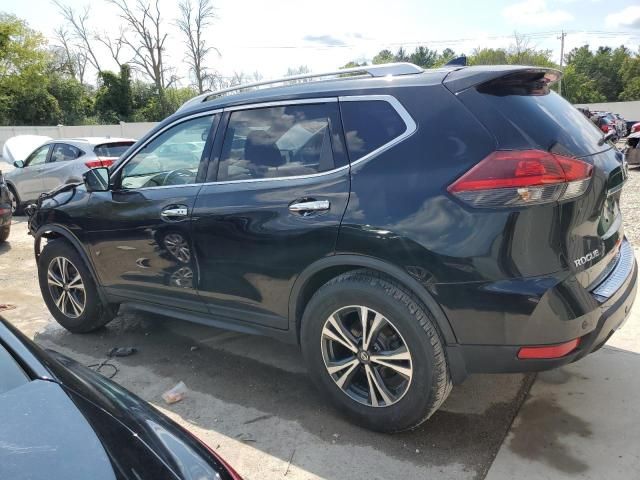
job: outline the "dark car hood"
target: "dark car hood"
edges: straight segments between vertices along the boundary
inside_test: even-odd
[[[4,479],[53,479],[82,480],[90,478],[94,480],[113,480],[117,478],[107,454],[89,424],[60,386],[54,382],[43,380],[34,380],[0,395],[0,477]]]

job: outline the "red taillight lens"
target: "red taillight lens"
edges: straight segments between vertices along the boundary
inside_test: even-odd
[[[518,359],[551,359],[560,358],[570,353],[576,349],[580,343],[580,339],[579,338],[560,344],[548,346],[541,346],[523,347],[518,351]]]
[[[112,165],[114,163],[114,159],[110,158],[101,158],[99,157],[98,159],[85,162],[85,166],[88,168],[108,167]]]
[[[603,124],[601,125],[601,129],[604,133],[608,133],[611,127],[607,124]]]
[[[496,151],[488,156],[448,187],[448,191],[457,197],[475,207],[505,207],[538,204],[573,198],[582,194],[588,186],[593,167],[583,161],[538,150]]]

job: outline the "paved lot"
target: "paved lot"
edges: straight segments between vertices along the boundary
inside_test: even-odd
[[[328,407],[306,377],[301,357],[297,349],[266,338],[246,336],[162,318],[125,311],[106,328],[90,335],[71,335],[56,325],[40,298],[31,241],[23,218],[17,218],[8,244],[0,247],[0,303],[12,303],[17,307],[3,314],[44,347],[56,349],[87,365],[103,361],[106,351],[115,346],[136,346],[141,350],[135,356],[111,361],[118,369],[115,380],[150,402],[198,435],[230,461],[246,479],[278,478],[307,479],[484,478],[512,422],[534,378],[520,375],[477,375],[455,389],[441,410],[423,427],[414,432],[390,436],[371,433],[349,424],[335,411]],[[508,459],[513,476],[529,477],[518,467],[525,466],[534,472],[545,464],[545,451],[525,446]],[[172,406],[163,405],[160,394],[182,379],[190,389],[186,400]],[[531,396],[527,402],[527,419],[535,424],[553,412],[548,405],[532,405]],[[611,404],[601,393],[593,394],[591,408],[604,412]],[[640,184],[640,172],[633,172],[626,190],[634,197]],[[626,221],[639,221],[634,202],[625,201]],[[522,420],[521,414],[514,430],[500,452],[501,457],[512,453],[513,436]],[[618,386],[631,381],[614,370],[610,373]],[[539,436],[558,428],[543,421]],[[635,346],[638,336],[622,336],[622,341]],[[599,357],[595,357],[577,365],[588,369]],[[519,438],[526,438],[526,431],[521,428]],[[565,417],[558,420],[571,422],[573,418]],[[545,388],[555,390],[554,383]],[[583,430],[573,432],[580,437]]]

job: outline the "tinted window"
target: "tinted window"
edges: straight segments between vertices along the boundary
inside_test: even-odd
[[[45,145],[34,151],[27,159],[24,166],[33,166],[43,164],[47,161],[46,160],[50,146],[51,145]]]
[[[121,184],[123,188],[144,188],[160,186],[195,183],[205,146],[214,117],[211,115],[190,119],[172,127],[156,137],[135,154],[126,164],[123,169]]]
[[[225,136],[217,178],[218,181],[284,177],[311,174],[333,169],[335,164],[332,149],[331,124],[337,122],[337,104],[324,104],[295,105],[236,111],[231,114]]]
[[[134,142],[115,142],[113,143],[107,143],[99,145],[94,148],[94,152],[96,156],[103,157],[112,157],[116,158],[121,156]]]
[[[75,159],[79,157],[84,153],[81,150],[74,146],[66,144],[55,144],[50,158],[50,162],[60,162]]]
[[[607,145],[598,145],[603,133],[595,125],[568,102],[554,92],[541,95],[519,94],[497,94],[485,93],[480,95],[485,102],[483,109],[490,108],[497,109],[499,113],[531,143],[538,148],[560,154],[578,156],[584,156],[607,149]],[[503,148],[511,147],[503,139],[503,128],[505,120],[495,123],[491,122],[493,132]]]
[[[406,130],[406,125],[395,109],[387,101],[372,100],[368,101],[353,101],[341,102],[341,111],[347,147],[351,161],[357,160],[399,136]]]

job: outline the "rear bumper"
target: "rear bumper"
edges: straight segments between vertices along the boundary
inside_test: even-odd
[[[633,257],[631,269],[615,292],[605,301],[592,311],[572,320],[571,324],[578,323],[589,328],[582,335],[573,335],[558,339],[551,343],[561,343],[580,337],[580,344],[576,349],[561,358],[549,359],[518,359],[518,352],[522,346],[538,344],[534,341],[530,342],[523,341],[521,345],[506,345],[497,343],[492,345],[451,345],[446,348],[454,382],[461,382],[467,374],[478,373],[511,373],[541,371],[555,368],[575,361],[601,348],[611,336],[624,322],[628,316],[636,296],[638,267]],[[551,328],[557,319],[549,321]],[[611,275],[615,275],[615,269]]]

